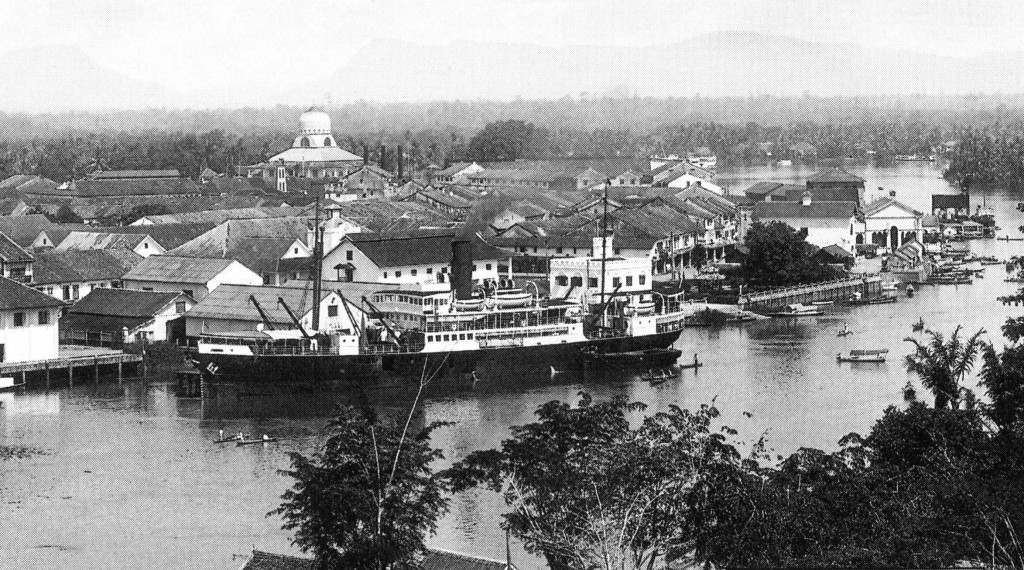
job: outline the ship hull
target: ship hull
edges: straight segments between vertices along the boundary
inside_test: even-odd
[[[371,355],[305,355],[301,356],[279,355],[249,356],[225,354],[192,354],[193,364],[204,374],[204,379],[218,383],[254,383],[328,385],[379,380],[384,377],[395,379],[406,377],[418,378],[424,374],[436,377],[444,377],[475,374],[484,375],[490,370],[508,371],[519,367],[533,368],[581,369],[585,364],[584,349],[592,349],[602,352],[625,352],[656,348],[668,348],[679,338],[680,330],[644,336],[586,340],[580,342],[546,345],[491,348],[465,351]]]

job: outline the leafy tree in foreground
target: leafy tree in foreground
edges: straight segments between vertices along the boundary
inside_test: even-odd
[[[980,337],[986,332],[982,329],[966,340],[960,337],[961,326],[957,326],[947,341],[942,334],[929,330],[924,331],[931,339],[926,343],[910,337],[904,339],[914,345],[914,352],[906,357],[905,364],[908,370],[919,375],[924,386],[932,392],[935,398],[935,407],[940,409],[948,406],[954,409],[958,409],[962,400],[966,399],[968,404],[973,404],[973,393],[960,386],[966,375],[973,369],[974,361],[984,344]]]
[[[749,284],[762,287],[778,287],[829,280],[837,277],[836,270],[813,259],[814,247],[805,241],[804,236],[783,222],[774,221],[767,223],[755,222],[747,232],[745,242],[749,252],[743,263],[743,274]]]
[[[424,550],[426,535],[435,531],[437,519],[448,510],[444,484],[431,470],[430,463],[443,454],[430,446],[431,432],[441,424],[431,424],[413,434],[408,433],[411,415],[404,426],[388,418],[381,418],[371,410],[343,407],[328,427],[329,437],[319,450],[308,457],[298,453],[291,453],[292,469],[282,472],[295,479],[294,487],[282,495],[283,505],[269,514],[282,515],[285,521],[283,528],[295,531],[293,543],[314,556],[318,569],[348,568],[374,570],[415,568],[416,556]]]
[[[553,400],[537,409],[538,422],[512,429],[513,438],[503,442],[501,449],[474,452],[448,472],[456,491],[482,484],[503,493],[511,511],[504,516],[508,529],[525,543],[526,550],[544,556],[552,569],[585,568],[658,568],[692,550],[692,540],[682,522],[703,500],[692,496],[705,488],[701,481],[710,473],[737,469],[741,462],[736,450],[710,425],[719,412],[708,405],[695,412],[675,408],[645,418],[637,428],[631,428],[627,413],[644,408],[621,397],[597,404],[583,392],[577,407]]]

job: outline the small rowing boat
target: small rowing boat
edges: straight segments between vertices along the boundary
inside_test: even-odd
[[[770,313],[767,316],[783,318],[789,318],[811,316],[817,316],[824,315],[825,312],[812,306],[806,306],[799,303],[787,305],[783,310]]]
[[[652,385],[659,385],[674,377],[673,373],[666,369],[661,369],[657,370],[652,370],[642,375],[642,378],[648,381]]]
[[[240,446],[247,445],[253,445],[263,443],[277,442],[277,438],[266,438],[264,439],[242,440],[236,440],[236,445]]]
[[[851,350],[848,355],[837,354],[837,362],[844,362],[880,363],[885,362],[888,349],[880,349],[878,350]]]

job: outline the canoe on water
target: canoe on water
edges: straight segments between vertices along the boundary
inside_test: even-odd
[[[270,438],[266,439],[242,440],[236,440],[236,445],[240,446],[245,445],[252,445],[256,444],[265,443],[275,442],[278,440],[275,438]]]

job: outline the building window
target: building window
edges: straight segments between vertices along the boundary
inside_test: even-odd
[[[294,254],[298,254],[298,248],[296,247],[297,248],[293,248],[293,252]]]
[[[50,320],[50,315],[49,311],[38,311],[38,324],[45,325],[49,324]]]
[[[557,247],[556,249],[556,253],[558,254],[562,254],[563,252],[563,248],[561,247]]]
[[[446,266],[441,268],[441,272],[445,274],[448,273],[448,267]]]
[[[300,141],[301,148],[302,147],[308,148],[310,145],[310,139],[307,137],[301,137],[303,138]]]
[[[70,286],[66,285],[62,287],[62,299],[65,300],[69,300],[70,298]]]
[[[145,291],[151,292],[154,290],[153,287],[142,287],[142,290]]]
[[[638,276],[638,282],[641,286],[645,285],[646,280],[646,276],[642,274]]]
[[[558,275],[556,278],[556,282],[558,286],[567,286],[568,284],[568,280],[567,276],[563,275]]]
[[[426,269],[426,273],[428,274],[432,274],[433,270],[433,269],[429,267]]]
[[[347,250],[346,253],[346,261],[352,261],[353,259],[353,251],[351,250]]]
[[[25,326],[25,312],[15,312],[13,316],[13,327],[20,327]]]
[[[383,272],[383,278],[388,278],[388,272],[384,271],[386,272]]]
[[[614,288],[618,288],[621,284],[621,279],[618,277],[613,277],[612,282],[613,289]]]
[[[175,304],[175,313],[177,314],[181,314],[185,312],[186,310],[186,302],[184,301],[176,301]]]
[[[492,268],[492,264],[489,263],[485,265],[485,269],[488,271],[490,271]]]
[[[79,285],[75,284],[76,285],[72,285],[72,298],[76,300],[79,299],[80,293],[79,289]]]
[[[626,276],[626,285],[627,287],[631,287],[633,284],[633,278],[630,274],[630,276]]]
[[[329,305],[327,309],[327,316],[330,317],[337,317],[338,315],[339,309],[338,305]]]
[[[570,283],[572,286],[581,287],[583,283],[582,278],[581,276],[572,276],[570,280]]]
[[[476,264],[474,264],[472,268],[472,272],[473,270],[474,272],[478,269]]]
[[[619,248],[614,248],[614,254],[616,255],[620,255],[621,253],[621,249]]]
[[[595,277],[592,277],[588,278],[588,287],[591,288],[597,288],[598,286],[598,279]]]
[[[396,270],[395,273],[395,277],[398,278],[402,277],[402,273],[400,270]]]
[[[411,272],[411,276],[417,276],[418,272],[418,270],[416,269],[412,269]]]
[[[533,247],[533,253],[537,253],[538,252],[538,248],[536,247],[537,246]]]
[[[143,244],[143,248],[146,249],[148,249],[148,242],[144,242]]]

